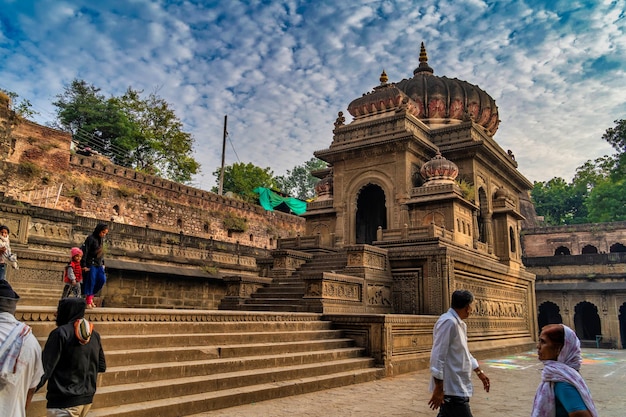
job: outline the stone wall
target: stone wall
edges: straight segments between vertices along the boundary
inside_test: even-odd
[[[583,249],[587,246],[592,246],[596,248],[598,253],[607,253],[611,252],[611,246],[618,244],[626,245],[626,222],[613,222],[609,223],[602,223],[533,228],[525,229],[523,235],[523,240],[524,256],[530,257],[553,256],[558,248],[563,247],[568,249],[571,255],[579,255],[583,253]]]
[[[103,156],[82,156],[71,151],[71,135],[21,119],[6,107],[8,103],[0,103],[0,192],[13,199],[34,206],[52,208],[86,217],[107,221],[260,248],[274,249],[279,238],[295,236],[304,232],[305,219],[280,212],[268,212],[259,206],[153,176],[140,173],[134,170],[115,165]]]
[[[600,224],[586,224],[566,226],[526,229],[523,236],[525,252],[524,262],[528,270],[536,275],[536,295],[538,310],[538,323],[540,327],[548,323],[561,322],[575,329],[579,338],[589,347],[599,346],[614,348],[626,348],[626,250],[626,221]]]

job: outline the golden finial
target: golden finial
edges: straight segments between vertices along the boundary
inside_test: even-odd
[[[419,59],[419,66],[414,71],[414,76],[415,74],[424,72],[432,74],[434,72],[432,68],[428,66],[428,59],[425,47],[424,42],[421,42],[421,45]]]
[[[383,70],[380,76],[381,87],[382,86],[386,85],[388,81],[388,77],[384,69]]]

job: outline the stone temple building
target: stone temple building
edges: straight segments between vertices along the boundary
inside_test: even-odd
[[[479,87],[465,81],[435,75],[422,43],[418,66],[410,78],[390,83],[386,72],[382,72],[379,86],[349,103],[350,123],[340,111],[335,124],[333,141],[328,148],[316,151],[315,156],[327,162],[329,167],[314,174],[322,180],[316,186],[318,198],[309,204],[306,214],[306,235],[315,237],[322,249],[347,252],[347,268],[317,282],[309,278],[305,298],[319,298],[323,312],[390,313],[420,315],[438,315],[448,309],[450,293],[456,289],[470,289],[477,297],[476,310],[468,325],[470,337],[476,346],[491,347],[529,344],[537,333],[534,277],[522,264],[520,233],[532,185],[518,170],[513,154],[502,149],[494,139],[499,123],[498,109],[493,98]],[[347,275],[364,277],[362,302]],[[362,266],[360,270],[349,270],[354,263]]]

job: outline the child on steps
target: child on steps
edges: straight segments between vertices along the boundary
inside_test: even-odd
[[[71,249],[71,262],[65,267],[64,274],[64,280],[65,284],[62,295],[62,298],[66,298],[72,296],[77,297],[81,297],[81,285],[83,280],[82,273],[81,261],[83,254],[82,250],[76,246]]]

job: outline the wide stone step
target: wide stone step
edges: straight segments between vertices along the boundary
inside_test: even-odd
[[[214,333],[236,333],[246,331],[250,332],[256,329],[263,331],[285,331],[289,332],[302,331],[325,330],[331,329],[332,324],[327,321],[315,320],[316,315],[302,315],[302,320],[290,321],[260,321],[250,322],[235,316],[232,321],[222,321],[208,322],[204,321],[192,322],[185,322],[182,330],[186,333],[201,333],[205,334]],[[181,323],[170,321],[159,322],[149,321],[135,321],[132,326],[120,321],[101,321],[93,320],[94,327],[103,337],[107,335],[129,335],[168,334],[173,335],[181,332]],[[27,322],[37,337],[46,337],[56,326],[53,321],[32,321]],[[105,315],[108,309],[100,309],[96,308],[87,312],[86,316],[87,320],[96,319],[100,312]],[[239,316],[251,313],[240,312]],[[300,318],[301,313],[293,313],[297,314],[296,318]],[[222,310],[217,313],[224,313]]]
[[[374,359],[366,356],[366,349],[357,346],[354,339],[343,337],[343,332],[334,329],[331,321],[321,321],[321,314],[291,311],[294,306],[285,305],[286,311],[199,311],[148,309],[144,310],[95,308],[86,313],[101,336],[107,360],[107,372],[98,375],[98,389],[90,416],[184,416],[253,401],[257,401],[369,380],[384,376],[384,369],[374,367]],[[30,307],[17,309],[16,317],[30,325],[39,341],[44,344],[50,331],[55,328],[53,307]],[[35,395],[26,417],[40,417],[46,414],[45,388]],[[266,308],[263,303],[250,308]],[[300,301],[296,307],[304,307]]]
[[[187,377],[239,371],[243,369],[250,370],[283,366],[289,366],[357,358],[362,358],[364,354],[364,349],[357,347],[330,349],[321,351],[286,353],[275,355],[264,355],[241,358],[231,358],[181,362],[177,361],[146,365],[146,364],[123,366],[108,367],[106,372],[100,376],[99,386],[106,386],[118,384],[126,384],[141,381],[151,381],[163,379]]]
[[[101,408],[91,409],[89,417],[200,417],[208,411],[272,399],[311,392],[375,380],[383,377],[383,369],[367,368],[323,375],[264,383],[241,387],[181,396],[130,404]]]
[[[264,303],[262,304],[243,304],[238,306],[236,309],[246,311],[254,311],[263,312],[267,311],[286,312],[305,312],[309,311],[309,308],[299,303],[281,305],[275,304]]]
[[[285,297],[276,297],[272,298],[268,297],[260,297],[247,299],[245,301],[246,304],[267,304],[278,305],[293,304],[297,304],[302,301],[302,297],[291,298]]]
[[[179,396],[237,388],[249,385],[263,384],[279,380],[284,381],[301,378],[308,378],[336,372],[344,372],[372,368],[374,359],[368,358],[356,358],[320,363],[306,364],[302,365],[219,373],[217,374],[152,381],[147,382],[143,381],[130,384],[119,384],[99,388],[94,399],[94,408],[101,407],[107,404],[115,404],[119,405]]]
[[[277,354],[293,352],[307,352],[325,349],[335,349],[353,346],[353,339],[342,339],[320,340],[308,340],[293,342],[269,343],[259,343],[213,346],[189,346],[171,347],[163,346],[140,349],[126,349],[105,351],[108,366],[126,366],[137,364],[155,363],[177,361],[178,362],[247,356],[253,356],[261,354]]]
[[[302,285],[295,286],[277,285],[271,285],[267,287],[259,288],[256,293],[251,294],[252,297],[256,296],[272,294],[283,294],[287,295],[291,294],[304,293],[305,287]]]
[[[304,331],[247,332],[227,333],[217,333],[205,334],[201,333],[173,334],[158,334],[138,336],[134,335],[108,335],[102,336],[103,347],[106,351],[115,349],[123,346],[128,349],[135,349],[155,346],[182,347],[201,346],[205,347],[218,346],[225,344],[240,344],[249,343],[253,340],[257,342],[272,342],[277,343],[294,341],[331,339],[341,337],[341,330],[321,329],[320,330]],[[46,338],[41,339],[44,343]]]

